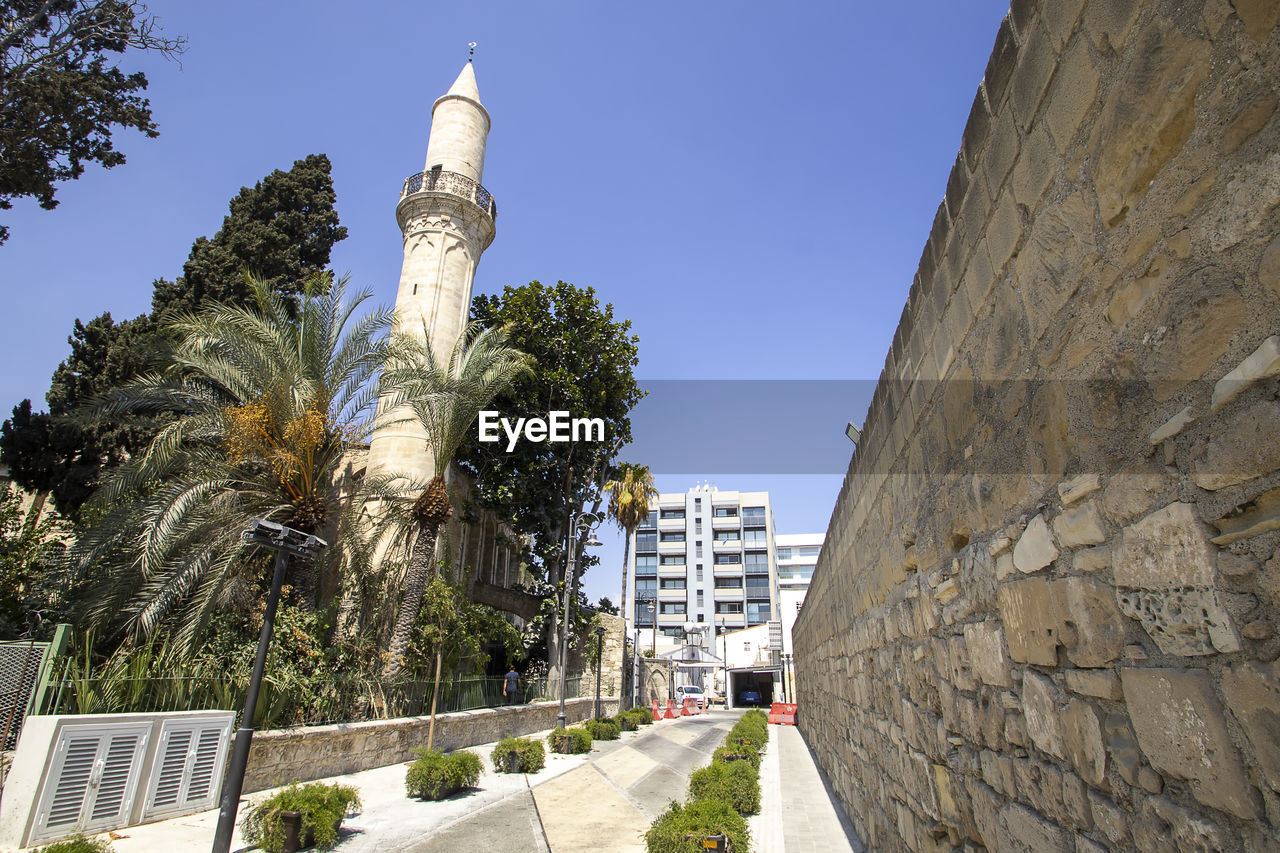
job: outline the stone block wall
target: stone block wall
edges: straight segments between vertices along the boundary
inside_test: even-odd
[[[253,736],[243,789],[246,794],[294,782],[304,782],[409,761],[415,757],[415,750],[426,746],[430,717],[426,716],[258,732]],[[437,715],[434,747],[445,751],[494,742],[508,736],[522,736],[549,730],[556,726],[558,702],[550,701]],[[570,725],[592,717],[594,697],[566,700],[566,714]],[[617,699],[603,701],[603,713],[610,715],[617,712]]]
[[[810,592],[793,630],[801,729],[870,850],[1280,850],[1280,372],[1280,29],[1280,4],[1265,0],[1016,0],[1000,29],[831,522]]]

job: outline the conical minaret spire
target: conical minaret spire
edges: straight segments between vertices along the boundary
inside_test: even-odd
[[[406,178],[395,213],[403,236],[403,262],[396,302],[398,331],[425,335],[443,361],[467,322],[476,265],[495,235],[496,205],[490,193],[481,185],[490,116],[480,100],[473,64],[469,59],[448,91],[434,102],[424,171]],[[434,473],[424,433],[412,419],[380,428],[372,438],[367,470],[371,473],[404,475],[425,483]]]

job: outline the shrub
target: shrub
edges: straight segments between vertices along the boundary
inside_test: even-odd
[[[586,722],[584,726],[591,735],[594,740],[617,740],[620,735],[620,727],[615,723],[608,719],[593,719]]]
[[[527,738],[508,737],[498,742],[492,753],[492,760],[495,771],[500,772],[506,772],[506,766],[505,759],[511,754],[518,756],[518,773],[535,773],[545,767],[545,752],[543,746],[540,742]]]
[[[691,774],[689,785],[689,800],[718,799],[728,803],[740,814],[749,815],[759,813],[761,795],[757,771],[748,761],[734,761],[725,763],[714,763]]]
[[[350,810],[360,807],[360,798],[355,788],[335,784],[314,783],[305,785],[289,785],[250,810],[241,822],[245,841],[270,853],[280,853],[284,848],[285,830],[281,817],[284,812],[299,812],[302,818],[301,840],[310,837],[316,846],[325,849],[331,848],[337,841],[337,827]]]
[[[593,738],[591,734],[587,729],[579,727],[573,727],[567,729],[559,728],[555,729],[548,735],[547,740],[552,752],[571,754],[585,753],[591,751]]]
[[[612,722],[619,727],[620,731],[624,732],[637,730],[639,726],[638,721],[631,715],[626,712],[620,712],[612,718]]]
[[[758,769],[761,759],[759,753],[747,747],[725,745],[718,748],[714,751],[712,760],[715,764],[742,762],[748,764],[754,769]]]
[[[435,750],[419,749],[417,758],[410,767],[406,775],[406,788],[409,796],[430,800],[438,800],[451,795],[464,788],[473,787],[479,779],[482,767],[478,756],[463,749],[447,755]]]
[[[700,799],[683,806],[674,802],[652,825],[645,837],[647,853],[702,853],[702,839],[708,836],[722,834],[727,835],[731,851],[746,851],[750,849],[746,820],[726,802],[718,799]]]
[[[639,725],[651,725],[654,721],[651,709],[645,706],[636,706],[623,713],[632,716]]]
[[[106,839],[95,838],[78,834],[68,838],[48,845],[35,852],[37,853],[111,853],[114,849]]]

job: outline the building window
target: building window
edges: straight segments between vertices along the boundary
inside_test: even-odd
[[[713,516],[720,518],[736,518],[738,515],[737,507],[731,506],[723,506],[713,508]]]
[[[660,540],[663,542],[682,542],[686,541],[685,532],[681,530],[682,531],[664,531],[660,533]]]
[[[696,580],[700,582],[703,580],[703,567],[700,563],[696,567]]]
[[[696,600],[698,605],[701,606],[704,601],[704,590],[696,590]]]
[[[685,602],[664,602],[660,604],[660,613],[664,615],[679,614],[685,614],[687,611],[687,606]]]
[[[748,575],[746,578],[746,586],[748,590],[752,590],[756,594],[768,595],[769,583],[769,579],[767,575]]]
[[[713,556],[715,565],[737,565],[742,563],[742,554],[717,554]]]
[[[743,579],[740,577],[718,577],[714,579],[714,587],[717,589],[741,589],[743,586]]]
[[[760,571],[767,571],[769,565],[767,552],[748,552],[745,557],[745,565],[752,569],[756,569]]]
[[[755,507],[744,507],[742,510],[742,516],[745,524],[759,525],[763,526],[765,519],[765,509],[762,505]]]
[[[668,554],[666,555],[661,555],[661,565],[665,566],[672,565],[686,565],[686,555],[682,554]]]
[[[686,589],[686,578],[663,578],[660,582],[661,589]]]
[[[715,612],[719,614],[743,614],[743,602],[716,602]]]
[[[746,609],[748,624],[758,624],[769,621],[771,612],[770,603],[767,601],[748,601]]]
[[[695,534],[702,534],[702,519],[695,519]]]
[[[701,612],[697,613],[696,621],[700,623],[705,622],[705,614]]]
[[[687,516],[683,508],[678,509],[662,509],[660,512],[660,518],[665,519],[683,519]]]
[[[776,550],[778,560],[790,560],[792,557],[791,549],[788,547],[783,547]]]
[[[762,528],[744,530],[743,537],[744,542],[749,546],[767,547],[767,531]]]
[[[701,509],[701,497],[694,497],[694,504],[696,509]]]
[[[701,540],[695,541],[696,557],[701,558],[703,555],[703,546]]]
[[[638,555],[635,559],[635,573],[637,577],[656,575],[657,569],[657,557],[653,555]]]
[[[798,548],[799,556],[808,556],[815,557],[819,556],[821,550],[821,546],[806,546]]]
[[[684,634],[683,628],[669,628],[662,628],[661,632],[664,636],[672,638],[681,638]]]
[[[650,532],[648,533],[637,533],[635,549],[637,553],[650,552],[657,552],[657,536],[656,532]]]
[[[736,530],[719,530],[714,532],[714,538],[715,542],[720,543],[735,541],[739,541],[741,538],[740,532]]]
[[[658,514],[656,510],[654,511],[650,511],[646,519],[642,520],[638,526],[638,529],[654,529],[657,525]]]

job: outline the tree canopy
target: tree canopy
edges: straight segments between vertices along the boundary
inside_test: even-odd
[[[13,198],[32,197],[46,210],[57,206],[55,182],[78,179],[90,162],[109,168],[125,163],[125,155],[114,148],[113,131],[122,128],[135,129],[152,138],[158,135],[148,100],[140,94],[148,85],[142,72],[127,74],[111,63],[127,50],[154,51],[171,57],[183,52],[184,39],[164,37],[144,5],[134,0],[0,0],[0,209],[11,209]],[[0,244],[8,238],[8,228],[0,224]]]
[[[0,459],[9,466],[15,482],[30,491],[50,491],[58,511],[73,517],[98,485],[103,468],[110,468],[145,447],[165,418],[155,415],[88,424],[73,417],[78,406],[143,373],[165,349],[159,321],[179,311],[193,312],[213,301],[245,306],[254,304],[242,272],[252,269],[268,287],[294,301],[299,283],[327,267],[332,246],[346,237],[346,229],[338,224],[329,158],[322,154],[299,159],[288,171],[276,170],[251,187],[245,187],[233,198],[221,229],[211,238],[202,237],[194,242],[181,277],[153,282],[153,312],[117,323],[108,312],[85,323],[78,319],[70,337],[71,355],[56,368],[47,397],[48,413],[35,411],[29,400],[19,403],[0,429]]]

